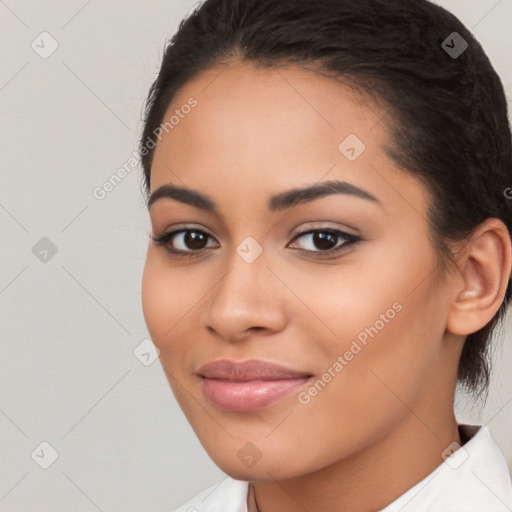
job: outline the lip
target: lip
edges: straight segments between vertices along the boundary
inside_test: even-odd
[[[200,376],[210,379],[219,379],[242,382],[253,380],[273,380],[302,378],[312,376],[309,373],[291,369],[287,367],[264,361],[256,360],[250,360],[239,362],[226,359],[222,359],[207,364],[201,367],[197,372]]]
[[[312,375],[308,373],[272,363],[258,360],[251,360],[239,362],[223,359],[202,366],[196,373],[202,378],[202,389],[205,396],[216,406],[227,411],[248,412],[263,408],[289,395],[308,382]]]

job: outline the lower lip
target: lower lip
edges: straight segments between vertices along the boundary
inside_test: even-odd
[[[247,412],[253,411],[269,405],[289,395],[304,385],[310,378],[285,379],[269,381],[257,380],[242,382],[237,382],[217,379],[203,378],[202,383],[204,393],[216,406],[226,411]]]

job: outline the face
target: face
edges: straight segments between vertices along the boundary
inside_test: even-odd
[[[151,174],[151,194],[167,185],[189,189],[205,197],[199,204],[192,194],[162,193],[150,206],[151,235],[155,238],[174,231],[163,246],[150,239],[142,284],[143,311],[147,326],[176,399],[205,449],[221,469],[235,478],[256,481],[305,475],[362,453],[386,436],[405,428],[426,428],[418,421],[410,422],[412,408],[426,418],[435,414],[436,400],[454,377],[457,353],[448,352],[445,331],[449,295],[446,281],[439,279],[426,221],[427,193],[421,182],[397,169],[384,152],[388,134],[381,120],[386,112],[358,98],[346,86],[297,67],[264,70],[245,63],[207,71],[183,87],[170,106],[164,122],[178,109],[179,121],[161,137],[155,150]],[[282,368],[250,366],[238,370],[228,365],[258,360]],[[201,367],[221,359],[229,363],[209,372]],[[319,186],[309,193],[296,191]]]

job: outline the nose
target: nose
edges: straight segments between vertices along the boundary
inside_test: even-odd
[[[287,319],[283,299],[283,285],[268,267],[263,252],[253,263],[248,263],[235,253],[229,261],[229,266],[224,272],[218,283],[213,287],[210,297],[210,301],[202,319],[203,323],[210,332],[230,342],[238,341],[248,336],[252,333],[262,336],[281,331],[286,325]]]

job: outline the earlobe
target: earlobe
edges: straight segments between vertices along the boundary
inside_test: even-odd
[[[505,225],[501,220],[494,218],[489,218],[480,225],[471,238],[463,252],[463,256],[459,261],[461,279],[454,281],[454,297],[447,320],[447,330],[452,333],[460,335],[466,335],[476,332],[490,322],[498,310],[503,300],[510,277],[512,260],[512,248],[509,234]]]

